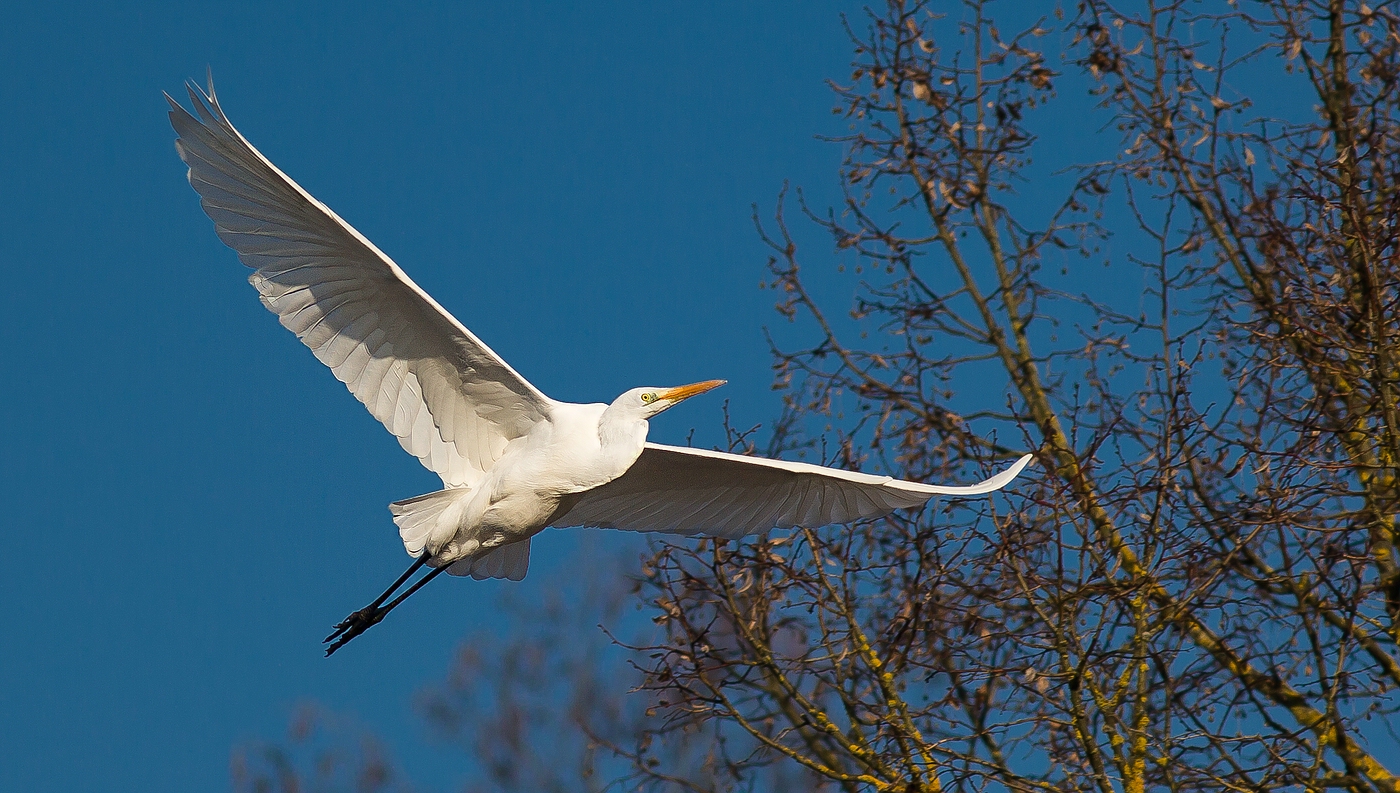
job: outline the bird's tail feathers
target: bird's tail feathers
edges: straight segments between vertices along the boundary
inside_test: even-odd
[[[417,557],[423,553],[430,538],[440,531],[447,534],[456,533],[461,516],[459,511],[443,514],[464,498],[466,488],[450,488],[391,503],[389,507],[406,549],[412,556]],[[504,578],[518,581],[524,577],[528,569],[530,550],[530,540],[521,541],[483,550],[451,564],[446,572],[455,576],[470,576],[479,580],[490,578]],[[444,522],[452,524],[443,527]]]
[[[530,552],[530,539],[493,548],[481,555],[469,557],[456,562],[449,566],[447,572],[454,576],[470,576],[475,579],[501,578],[516,581],[523,579],[528,569]]]
[[[463,488],[450,488],[391,503],[389,506],[394,522],[398,526],[400,535],[409,554],[416,557],[422,553],[429,539],[437,528],[442,513],[463,495]]]

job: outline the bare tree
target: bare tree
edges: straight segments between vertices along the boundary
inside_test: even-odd
[[[1396,689],[1400,684],[1400,561],[1394,536],[1400,503],[1399,328],[1400,20],[1392,4],[1330,1],[1083,3],[1073,12],[1027,17],[1024,8],[893,0],[847,20],[856,56],[852,75],[832,84],[846,123],[843,202],[826,212],[797,201],[802,226],[789,226],[791,198],[761,228],[780,311],[812,340],[804,349],[775,349],[788,406],[771,450],[818,454],[844,465],[933,481],[957,477],[1030,447],[1040,474],[991,501],[957,501],[857,526],[776,534],[745,542],[660,545],[639,580],[660,632],[632,641],[640,716],[597,745],[615,752],[619,784],[664,789],[759,789],[1095,791],[1262,789],[1397,791]],[[819,268],[843,267],[855,296],[850,306],[826,305],[809,290],[808,220],[835,240],[836,259],[817,253]],[[712,750],[699,765],[676,759],[706,740]]]
[[[1233,5],[1084,3],[1071,20],[1033,19],[1014,29],[986,3],[965,3],[957,20],[940,19],[933,4],[895,1],[850,24],[858,58],[851,81],[834,85],[848,119],[845,203],[833,214],[805,213],[828,231],[862,274],[850,320],[837,320],[807,292],[798,245],[781,210],[766,234],[782,311],[817,330],[810,349],[778,352],[795,412],[841,431],[840,462],[939,479],[1027,444],[1037,450],[1044,476],[1013,494],[1004,513],[980,502],[833,531],[725,547],[663,550],[656,581],[670,634],[647,689],[669,692],[691,718],[736,723],[785,762],[797,763],[849,789],[909,790],[1396,789],[1400,744],[1392,728],[1400,595],[1396,550],[1397,224],[1397,17],[1388,7],[1336,1]],[[1054,124],[1063,150],[1067,126],[1114,155],[1089,163],[1069,161],[1036,136],[1037,125]],[[1069,86],[1091,90],[1097,105],[1074,113],[1051,113]],[[1047,205],[1044,186],[1059,183],[1064,193]],[[1051,58],[1043,43],[1061,36],[1063,51]]]

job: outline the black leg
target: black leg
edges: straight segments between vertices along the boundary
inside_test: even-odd
[[[386,613],[396,607],[405,600],[434,578],[448,569],[452,565],[445,565],[435,568],[382,609],[382,613]]]
[[[381,606],[385,601],[431,558],[425,551],[401,576],[372,603],[364,608],[351,614],[343,621],[335,626],[334,632],[323,640],[323,643],[335,642],[325,651],[328,657],[342,646],[381,620],[391,610],[447,567],[436,568],[387,606]]]
[[[400,587],[418,570],[430,560],[430,556],[425,550],[393,584],[380,595],[370,606],[371,608],[380,606],[385,601]]]

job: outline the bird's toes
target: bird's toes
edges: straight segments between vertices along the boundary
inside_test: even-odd
[[[327,657],[346,643],[383,619],[384,610],[379,608],[367,607],[351,614],[344,620],[336,625],[333,632],[323,640],[323,644],[334,642],[327,650]]]
[[[334,626],[333,632],[324,639],[323,643],[331,642],[344,634],[355,624],[354,619],[356,615],[352,615]]]

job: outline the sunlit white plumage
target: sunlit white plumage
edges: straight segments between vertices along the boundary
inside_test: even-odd
[[[444,490],[390,505],[408,553],[453,574],[521,579],[528,567],[530,538],[547,526],[585,526],[735,537],[767,529],[844,523],[919,506],[935,495],[978,495],[1005,487],[1030,460],[1027,455],[999,475],[972,486],[935,486],[805,464],[647,443],[648,419],[686,398],[722,384],[719,380],[675,388],[633,388],[609,405],[564,403],[544,396],[418,286],[389,257],[269,162],[232,126],[214,98],[212,83],[207,93],[190,86],[194,115],[170,99],[178,151],[219,235],[253,271],[250,280],[266,306],[313,351],[407,450],[442,479]],[[382,618],[381,597],[336,647]]]

